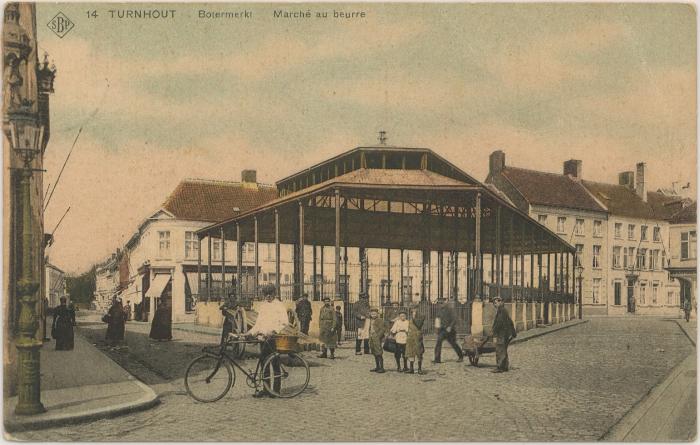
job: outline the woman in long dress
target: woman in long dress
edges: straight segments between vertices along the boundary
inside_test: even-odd
[[[126,314],[120,300],[115,298],[105,318],[108,325],[106,336],[107,343],[111,346],[116,346],[124,341]]]
[[[60,298],[60,305],[53,310],[52,335],[56,342],[55,350],[73,350],[74,346],[74,335],[73,328],[75,325],[75,312],[66,306],[67,298]]]
[[[152,339],[161,341],[170,340],[172,339],[172,327],[171,318],[170,299],[161,299],[154,314],[154,315],[149,336]]]

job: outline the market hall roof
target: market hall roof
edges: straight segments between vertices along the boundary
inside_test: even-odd
[[[253,183],[220,181],[193,179],[186,179],[181,182],[165,201],[162,208],[178,219],[211,222],[229,219],[240,213],[259,206],[276,198],[277,194],[276,188],[272,186]]]
[[[543,172],[507,166],[501,172],[504,176],[530,204],[579,209],[597,212],[606,212],[606,209],[599,204],[579,181],[575,180],[567,175]]]
[[[337,190],[345,201],[342,210],[341,235],[345,246],[421,249],[473,249],[475,233],[474,203],[478,192],[482,197],[482,251],[495,251],[499,239],[504,250],[516,245],[515,252],[528,248],[531,253],[554,251],[574,252],[574,248],[481,183],[470,184],[426,170],[360,169],[351,172],[279,197],[256,208],[198,231],[200,236],[219,237],[219,229],[223,228],[227,239],[237,239],[236,224],[241,232],[241,239],[248,241],[253,239],[253,221],[257,221],[260,243],[275,242],[274,218],[280,218],[280,242],[284,244],[295,243],[298,226],[299,202],[305,202],[305,244],[333,245],[335,217],[332,201]],[[496,233],[496,212],[505,209],[501,218],[500,234]],[[451,214],[441,213],[438,207],[451,209]],[[361,208],[361,200],[368,201],[366,208]]]

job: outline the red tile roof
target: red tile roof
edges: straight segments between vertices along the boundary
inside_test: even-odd
[[[600,183],[584,180],[583,183],[588,190],[598,199],[607,206],[610,213],[614,215],[636,218],[651,219],[669,219],[678,209],[677,205],[681,202],[679,197],[666,195],[656,192],[648,192],[646,202],[641,199],[633,190],[625,186],[620,185]]]
[[[698,203],[694,202],[687,206],[675,214],[673,216],[670,221],[673,224],[688,224],[697,223],[696,209]]]
[[[542,172],[513,167],[507,167],[502,170],[503,175],[519,192],[531,204],[580,209],[601,212],[606,211],[588,192],[579,182],[566,175]]]
[[[179,219],[212,222],[227,220],[242,212],[252,209],[277,198],[277,189],[273,186],[258,184],[257,186],[235,182],[191,179],[186,179],[181,182],[166,200],[162,207]]]

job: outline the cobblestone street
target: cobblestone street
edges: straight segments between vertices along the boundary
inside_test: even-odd
[[[509,349],[513,371],[502,374],[492,374],[495,358],[493,354],[484,355],[478,368],[456,363],[452,351],[445,349],[442,365],[431,365],[432,350],[426,351],[427,375],[398,374],[394,370],[393,357],[385,354],[388,373],[381,375],[368,373],[373,361],[369,356],[355,356],[353,349],[341,348],[335,361],[317,359],[315,353],[304,353],[312,365],[310,388],[297,398],[286,400],[256,399],[239,372],[236,385],[223,400],[209,404],[197,403],[185,394],[182,378],[186,364],[197,355],[203,343],[212,343],[213,336],[173,331],[176,341],[160,343],[148,341],[148,325],[130,323],[127,332],[128,351],[104,351],[161,395],[161,404],[151,410],[85,424],[17,434],[18,438],[27,440],[80,441],[349,441],[575,441],[599,439],[637,402],[669,373],[673,367],[695,350],[674,321],[646,318],[598,319],[514,345]],[[104,333],[104,324],[85,324],[79,333],[100,347]],[[255,367],[251,358],[247,367]]]

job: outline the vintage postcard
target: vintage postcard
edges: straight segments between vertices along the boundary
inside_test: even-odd
[[[428,442],[695,441],[697,432],[697,231],[697,11],[693,4],[649,3],[8,3],[3,4],[3,421],[6,440],[108,442]]]

